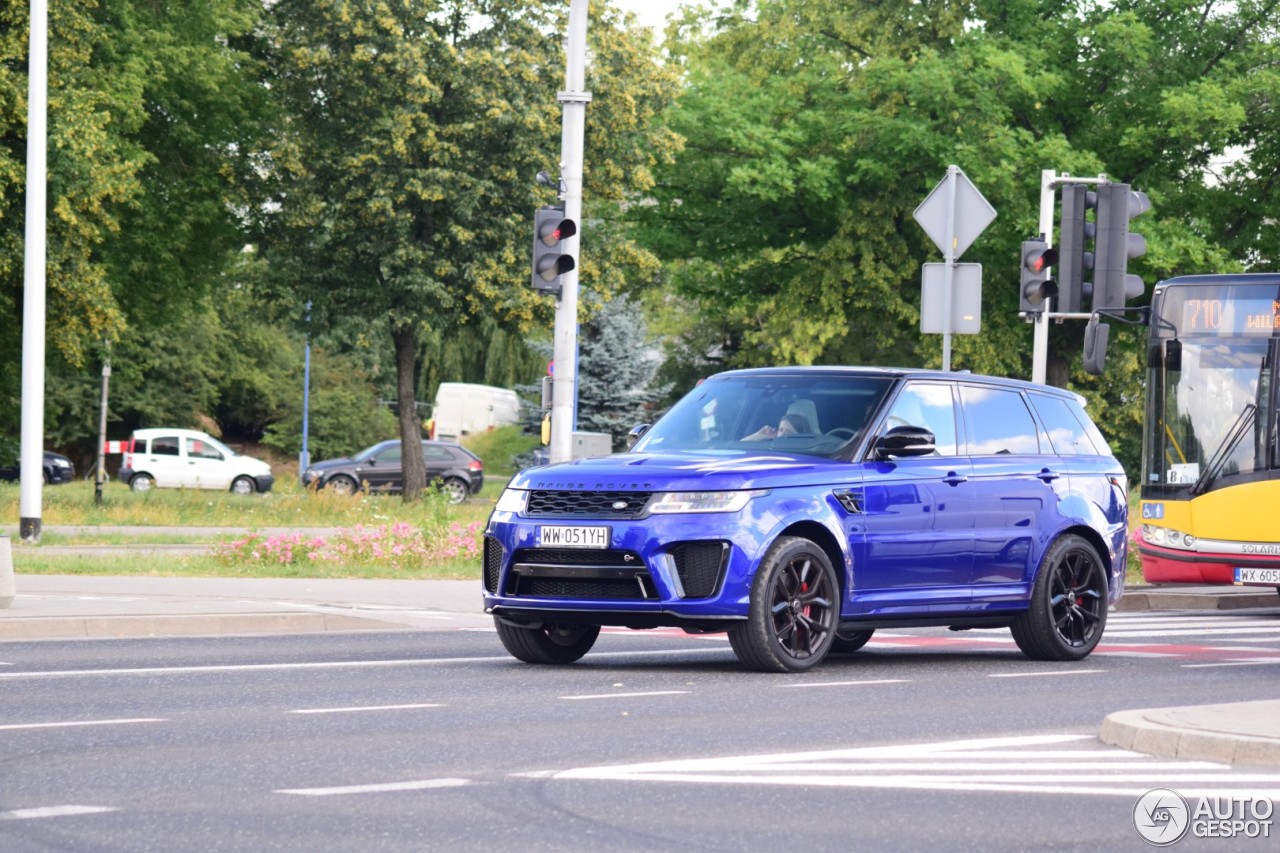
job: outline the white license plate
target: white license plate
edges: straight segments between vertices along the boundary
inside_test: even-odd
[[[1280,585],[1280,569],[1254,568],[1235,568],[1234,573],[1234,579],[1236,584],[1257,584]]]
[[[538,534],[539,545],[543,547],[605,549],[609,546],[610,528],[598,526],[540,526]]]

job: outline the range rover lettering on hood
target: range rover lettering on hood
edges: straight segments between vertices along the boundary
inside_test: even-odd
[[[648,490],[654,489],[653,483],[641,482],[601,482],[592,484],[583,482],[536,481],[530,488],[541,490]]]

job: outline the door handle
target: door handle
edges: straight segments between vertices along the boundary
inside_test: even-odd
[[[952,486],[956,486],[963,483],[967,482],[969,478],[954,472],[949,472],[946,476],[942,478],[942,482],[946,483]]]
[[[1045,468],[1035,476],[1047,484],[1059,478],[1061,475],[1046,468]]]

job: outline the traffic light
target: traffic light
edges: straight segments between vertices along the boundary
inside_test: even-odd
[[[542,207],[536,211],[532,259],[532,285],[535,290],[559,294],[561,285],[560,276],[576,268],[575,261],[572,255],[565,253],[564,241],[577,233],[576,223],[571,219],[565,218],[563,207]]]
[[[1097,224],[1086,217],[1087,211],[1097,207],[1097,194],[1088,190],[1084,184],[1070,184],[1063,187],[1059,244],[1059,259],[1057,271],[1058,291],[1057,311],[1064,313],[1082,313],[1084,300],[1092,291],[1092,284],[1084,281],[1084,274],[1094,268],[1093,246]]]
[[[1127,261],[1139,257],[1146,252],[1146,239],[1140,234],[1129,232],[1129,221],[1150,208],[1150,202],[1146,194],[1132,190],[1128,184],[1113,183],[1100,185],[1098,190],[1095,274],[1093,309],[1124,307],[1128,300],[1141,296],[1144,290],[1142,278],[1127,273]]]
[[[1021,251],[1021,272],[1020,311],[1024,313],[1037,313],[1044,310],[1044,300],[1057,294],[1057,285],[1049,277],[1049,269],[1057,262],[1058,252],[1041,239],[1023,241]]]

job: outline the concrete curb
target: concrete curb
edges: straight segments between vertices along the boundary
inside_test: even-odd
[[[1192,707],[1133,710],[1112,713],[1104,719],[1099,737],[1103,742],[1122,748],[1157,756],[1224,763],[1280,766],[1280,738],[1241,731],[1240,719],[1249,719],[1254,707],[1260,719],[1267,720],[1275,715],[1277,703],[1273,701]]]
[[[409,626],[378,620],[338,614],[281,612],[271,613],[94,616],[22,617],[0,619],[0,641],[71,639],[100,639],[271,634],[413,630]]]
[[[1185,588],[1153,587],[1127,587],[1124,595],[1114,608],[1118,611],[1201,611],[1267,608],[1280,608],[1280,596],[1272,589],[1229,586]]]

